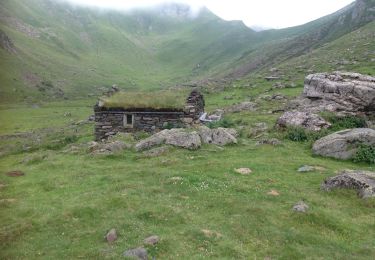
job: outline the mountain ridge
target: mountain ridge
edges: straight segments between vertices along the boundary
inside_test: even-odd
[[[69,98],[88,95],[96,95],[105,86],[116,84],[127,89],[153,89],[199,81],[204,82],[208,78],[224,78],[227,82],[307,53],[365,25],[374,18],[374,0],[359,0],[333,14],[303,25],[286,29],[255,32],[239,21],[225,21],[215,15],[205,7],[192,16],[187,5],[171,4],[167,7],[159,6],[158,8],[134,9],[128,12],[112,11],[100,11],[94,8],[78,7],[60,1],[42,0],[32,0],[27,2],[6,0],[0,7],[1,54],[4,58],[1,65],[4,69],[0,76],[3,86],[1,96],[3,100],[23,100],[45,98]]]

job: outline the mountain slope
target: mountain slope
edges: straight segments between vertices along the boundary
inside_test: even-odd
[[[374,0],[360,0],[333,14],[304,25],[285,29],[256,32],[246,27],[241,21],[224,21],[205,8],[193,16],[189,6],[178,4],[166,4],[150,8],[138,9],[126,12],[112,11],[105,11],[93,8],[77,7],[61,1],[45,0],[4,0],[0,7],[0,44],[1,66],[0,79],[1,83],[0,94],[2,102],[17,100],[22,101],[41,99],[83,97],[89,95],[96,95],[103,91],[103,87],[116,84],[125,89],[156,89],[196,81],[204,82],[209,78],[224,78],[231,80],[243,77],[251,73],[282,63],[310,52],[353,31],[374,20]]]

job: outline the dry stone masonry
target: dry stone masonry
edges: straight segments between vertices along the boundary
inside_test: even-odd
[[[157,110],[141,108],[134,109],[112,108],[108,108],[101,106],[98,104],[94,106],[95,118],[95,134],[96,140],[101,140],[120,132],[133,132],[142,130],[148,132],[154,132],[162,129],[169,128],[184,127],[196,123],[199,119],[200,115],[204,112],[204,104],[205,106],[203,95],[194,89],[187,98],[185,108],[172,110],[170,109],[157,109]]]

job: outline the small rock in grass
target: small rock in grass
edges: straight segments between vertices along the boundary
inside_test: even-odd
[[[324,171],[325,169],[324,167],[318,166],[302,165],[304,166],[301,166],[298,170],[298,172],[305,172],[320,171]]]
[[[252,171],[252,170],[248,168],[239,168],[235,169],[235,172],[240,173],[242,175],[248,175],[253,172]]]
[[[303,212],[303,213],[307,211],[309,208],[309,207],[304,201],[300,201],[298,202],[293,206],[293,210],[299,212]]]
[[[123,253],[123,256],[136,258],[137,259],[143,260],[147,260],[148,258],[147,250],[145,248],[141,247],[137,248],[128,250]]]
[[[24,176],[25,174],[25,173],[19,170],[15,170],[13,171],[7,172],[6,175],[10,177],[17,177]]]
[[[108,243],[111,243],[115,241],[116,239],[117,241],[117,234],[116,229],[112,228],[106,235],[105,238]]]
[[[308,172],[315,171],[315,167],[313,166],[305,165],[301,167],[298,169],[298,172]]]
[[[159,236],[155,235],[151,235],[153,236],[150,236],[144,239],[144,244],[148,245],[152,245],[152,246],[156,245],[159,241],[160,240]]]
[[[279,196],[280,195],[278,191],[274,190],[269,191],[267,194],[270,195],[275,196]]]

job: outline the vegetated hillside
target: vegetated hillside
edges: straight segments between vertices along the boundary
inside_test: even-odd
[[[202,9],[198,14],[193,14],[188,6],[177,4],[167,4],[145,9],[139,9],[126,12],[114,11],[74,6],[62,1],[50,0],[4,0],[0,7],[1,70],[0,75],[1,84],[0,95],[2,101],[28,101],[44,99],[95,96],[103,91],[102,87],[114,84],[127,89],[155,89],[197,81],[204,82],[209,78],[233,80],[302,55],[359,28],[374,19],[374,1],[359,0],[338,12],[301,26],[280,30],[270,30],[262,32],[255,32],[238,21],[224,21],[213,14],[207,9]]]
[[[321,47],[325,44],[333,41],[375,20],[375,0],[358,0],[344,8],[332,14],[303,25],[279,30],[271,30],[260,32],[259,37],[263,39],[267,38],[267,44],[251,52],[245,53],[242,58],[238,61],[238,64],[227,77],[241,77],[257,70],[260,70],[265,67],[270,67],[302,55],[308,54],[312,51]],[[336,49],[332,52],[341,52],[344,47],[339,44],[335,44]]]
[[[1,6],[1,31],[3,47],[1,51],[2,61],[1,67],[2,97],[22,99],[29,96],[50,96],[81,95],[91,93],[95,87],[114,84],[136,88],[159,88],[179,82],[183,82],[196,76],[205,74],[216,67],[220,67],[226,60],[238,57],[251,40],[254,32],[240,22],[225,22],[204,8],[196,17],[191,16],[189,7],[175,4],[165,5],[153,9],[135,10],[128,12],[105,11],[81,7],[73,7],[66,3],[47,0],[15,1],[6,0]],[[13,46],[10,51],[7,45]]]

